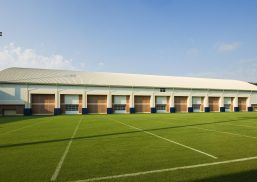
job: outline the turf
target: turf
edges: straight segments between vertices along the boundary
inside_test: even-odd
[[[56,181],[73,181],[89,179],[93,178],[169,168],[224,161],[257,156],[257,112],[247,113],[187,113],[169,114],[95,115],[67,115],[43,117],[38,116],[24,117],[0,117],[0,181],[50,181],[76,127],[79,126],[62,165]],[[255,181],[257,177],[257,159],[248,161],[172,171],[111,179],[102,181],[227,181]],[[215,156],[216,159],[160,138],[168,139]]]

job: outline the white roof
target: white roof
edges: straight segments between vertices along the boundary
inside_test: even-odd
[[[240,90],[257,91],[257,86],[251,84],[247,82],[235,80],[215,79],[202,78],[184,77],[167,76],[145,75],[135,74],[115,73],[93,72],[72,71],[66,70],[39,69],[27,68],[8,68],[0,72],[0,82],[5,83],[22,83],[45,84],[74,85],[86,85],[109,86],[148,87],[163,88],[178,88],[207,89],[236,90]]]

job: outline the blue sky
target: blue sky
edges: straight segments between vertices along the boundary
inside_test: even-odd
[[[175,1],[169,0],[44,0],[16,0],[2,0],[0,8],[0,31],[4,32],[0,40],[0,70],[10,66],[70,69],[93,71],[137,73],[144,74],[173,75],[237,79],[257,82],[257,1],[247,0],[217,0],[213,1],[199,0],[179,0]]]

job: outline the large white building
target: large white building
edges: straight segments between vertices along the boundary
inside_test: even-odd
[[[2,115],[7,115],[56,114],[62,114],[115,113],[132,113],[179,112],[228,112],[251,111],[257,111],[257,86],[242,81],[234,80],[213,79],[184,77],[162,76],[114,73],[95,73],[75,71],[42,69],[16,68],[9,68],[0,72],[0,111]]]

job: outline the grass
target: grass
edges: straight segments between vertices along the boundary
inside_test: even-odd
[[[26,117],[0,117],[0,181],[50,181],[75,129],[78,126],[70,147],[65,157],[56,181],[75,181],[93,178],[169,168],[224,161],[257,156],[257,112],[250,113],[194,113],[162,114],[108,115],[67,115],[43,117],[36,116]],[[102,181],[173,181],[255,181],[257,177],[257,159],[247,161],[171,171],[112,179]],[[216,159],[190,149],[192,148],[217,157]],[[187,148],[172,142],[176,142],[189,147]]]

